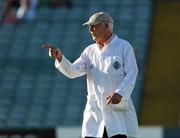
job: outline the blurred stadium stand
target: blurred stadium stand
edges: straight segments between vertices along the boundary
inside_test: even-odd
[[[179,48],[180,42],[180,29],[179,25],[180,19],[179,13],[180,13],[180,0],[157,0],[153,22],[152,36],[151,43],[151,51],[149,57],[149,65],[147,72],[147,76],[144,87],[142,105],[140,117],[140,123],[144,125],[157,125],[161,124],[164,127],[180,127],[180,99],[179,101],[180,96],[179,91],[180,93],[180,72],[179,74],[180,65],[178,60],[180,57],[180,46]]]
[[[95,0],[88,1],[82,0],[72,0],[73,7],[69,8],[64,7],[54,8],[46,7],[48,6],[39,7],[37,14],[37,19],[32,23],[4,24],[0,24],[0,48],[1,46],[0,56],[0,128],[34,128],[64,126],[72,126],[81,125],[82,115],[86,100],[86,84],[85,77],[70,80],[58,72],[54,67],[54,63],[48,56],[46,50],[41,48],[41,44],[48,43],[60,47],[62,51],[70,61],[74,61],[80,54],[85,47],[93,42],[86,27],[82,27],[82,23],[86,21],[89,17],[89,16],[98,11],[107,11],[115,20],[114,30],[116,34],[130,42],[135,50],[139,68],[139,73],[134,91],[132,97],[137,112],[139,115],[141,102],[141,95],[144,79],[144,71],[149,48],[149,39],[152,20],[153,4],[152,0],[105,0],[101,1]],[[0,1],[1,7],[3,1]],[[1,13],[2,8],[0,8]]]

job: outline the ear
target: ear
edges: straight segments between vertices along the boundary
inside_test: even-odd
[[[109,27],[108,23],[105,23],[105,28],[109,28]]]

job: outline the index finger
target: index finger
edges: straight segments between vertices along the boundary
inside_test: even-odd
[[[50,45],[44,44],[46,45],[42,45],[42,49],[43,48],[55,49],[55,47]]]

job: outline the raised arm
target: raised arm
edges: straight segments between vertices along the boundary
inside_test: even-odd
[[[86,61],[86,57],[84,53],[82,53],[80,57],[73,63],[72,63],[67,59],[65,57],[60,50],[51,45],[46,44],[41,47],[46,48],[50,49],[49,50],[49,56],[55,59],[55,67],[62,73],[66,76],[70,78],[74,78],[79,77],[85,74],[86,74],[86,68],[87,70],[86,65],[87,67]]]

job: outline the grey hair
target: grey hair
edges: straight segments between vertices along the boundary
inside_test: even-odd
[[[113,23],[108,23],[109,30],[112,32],[113,32]]]

